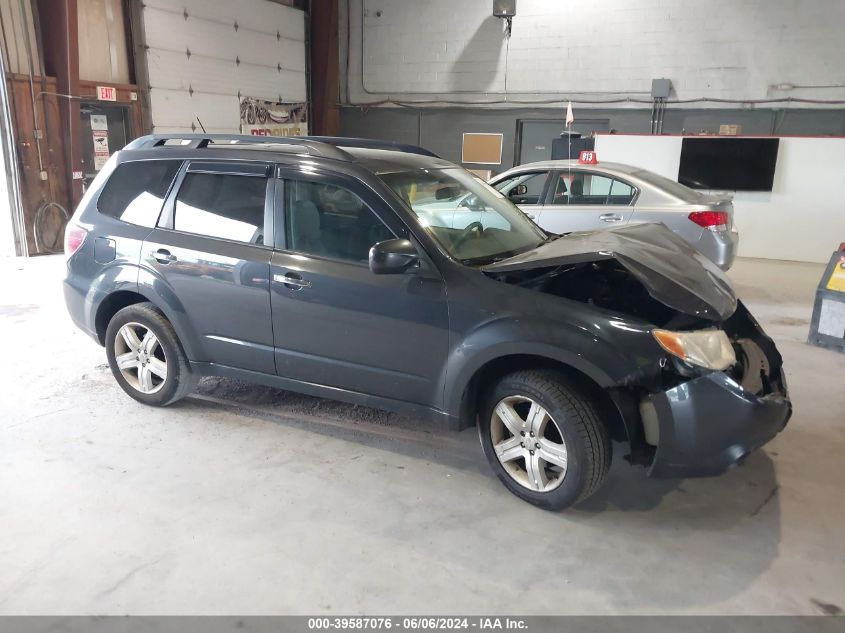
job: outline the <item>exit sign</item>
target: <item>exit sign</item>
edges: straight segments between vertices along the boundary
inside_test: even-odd
[[[97,86],[97,99],[107,101],[117,101],[116,89],[114,87],[104,86]]]

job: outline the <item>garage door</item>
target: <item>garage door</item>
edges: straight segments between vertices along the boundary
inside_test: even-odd
[[[143,20],[146,43],[153,131],[157,133],[198,131],[198,117],[207,132],[239,133],[239,98],[243,96],[256,97],[270,101],[301,102],[306,101],[305,48],[305,23],[302,11],[267,0],[181,0],[145,0]]]

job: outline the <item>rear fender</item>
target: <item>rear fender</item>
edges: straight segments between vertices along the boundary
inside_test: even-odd
[[[172,325],[189,360],[201,362],[210,360],[200,357],[201,346],[198,334],[193,327],[189,316],[184,306],[173,289],[163,278],[150,268],[141,266],[138,275],[137,292],[146,298],[160,310]]]

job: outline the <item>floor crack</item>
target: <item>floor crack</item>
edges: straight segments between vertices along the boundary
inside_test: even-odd
[[[757,507],[749,516],[752,517],[757,516],[761,511],[776,495],[779,489],[779,485],[775,485],[765,499]]]
[[[127,582],[134,576],[141,571],[145,569],[153,566],[160,562],[163,558],[163,556],[154,560],[139,565],[132,569],[118,580],[110,587],[96,595],[97,598],[102,598],[114,592]]]

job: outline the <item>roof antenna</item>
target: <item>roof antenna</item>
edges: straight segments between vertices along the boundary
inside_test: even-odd
[[[201,121],[197,115],[196,117],[195,117],[201,129],[204,134],[206,133],[206,131]]]

